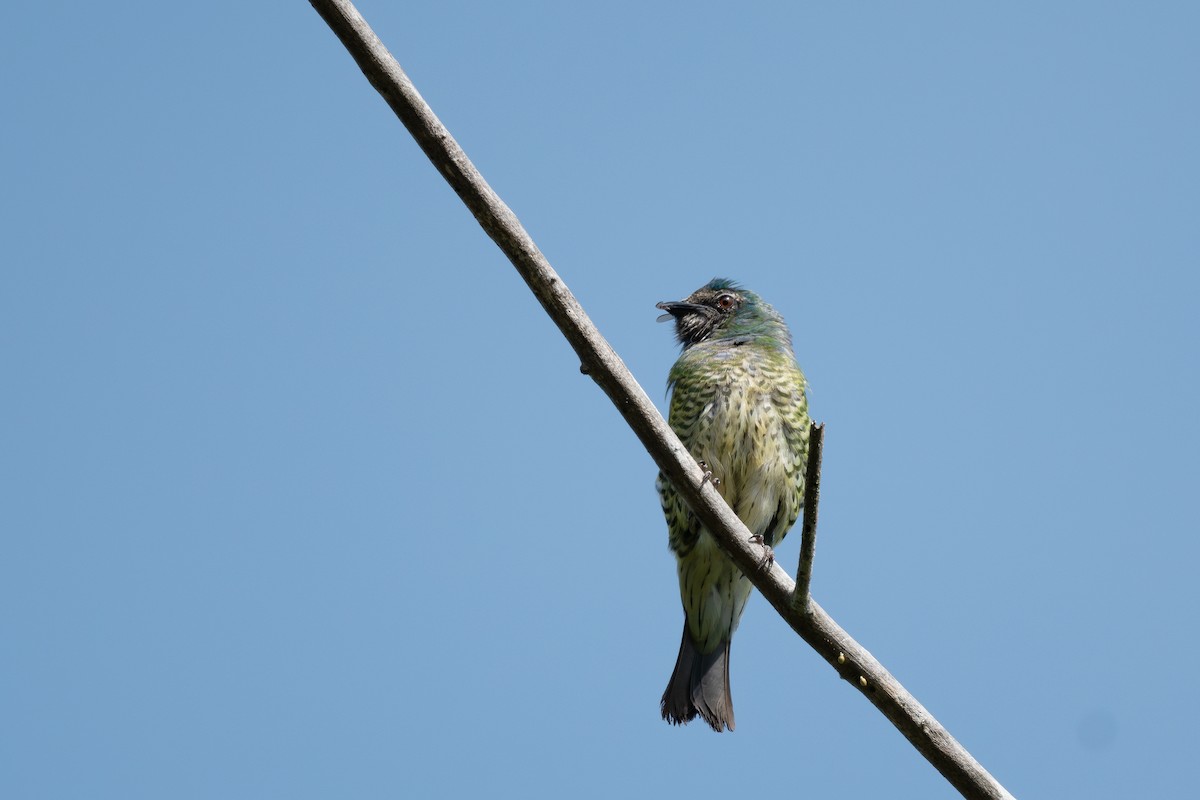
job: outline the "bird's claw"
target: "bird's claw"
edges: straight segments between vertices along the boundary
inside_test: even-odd
[[[763,555],[756,567],[760,570],[764,570],[774,563],[774,554],[773,549],[767,544],[763,535],[759,534],[754,534],[749,537],[748,541],[754,544],[760,545],[764,551]]]
[[[697,461],[703,472],[701,483],[702,487],[705,482],[711,482],[714,488],[720,485],[721,480],[715,476],[705,461]]]

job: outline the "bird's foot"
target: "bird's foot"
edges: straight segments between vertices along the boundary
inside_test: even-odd
[[[757,566],[759,570],[764,570],[774,563],[774,554],[773,549],[767,544],[763,535],[759,534],[754,534],[748,538],[751,543],[760,545],[764,551],[763,555]]]
[[[720,485],[721,480],[715,476],[705,461],[699,461],[697,462],[703,471],[701,486],[706,482],[711,482],[714,488]]]

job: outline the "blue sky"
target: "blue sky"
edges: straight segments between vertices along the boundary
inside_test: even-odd
[[[956,797],[888,723],[754,598],[733,645],[734,735],[664,725],[656,707],[677,652],[681,612],[650,460],[520,281],[307,4],[53,4],[22,5],[2,33],[0,311],[0,796],[15,798],[591,797],[790,792],[813,797]],[[791,323],[815,418],[828,424],[814,596],[1019,797],[1174,797],[1190,784],[1197,714],[1197,448],[1200,142],[1198,10],[1187,3],[639,4],[364,3],[359,7],[496,190],[507,201],[652,397],[659,399],[676,349],[653,304],[685,295],[715,275],[734,277],[772,302]],[[797,536],[778,555],[794,565]]]

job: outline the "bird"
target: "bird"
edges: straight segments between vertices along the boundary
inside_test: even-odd
[[[806,380],[796,361],[790,331],[780,314],[759,296],[729,279],[715,278],[681,301],[666,301],[656,304],[664,313],[658,321],[673,321],[681,353],[668,374],[669,424],[726,501],[758,541],[768,549],[781,542],[802,511],[810,424]],[[673,725],[687,724],[698,716],[717,732],[736,728],[729,681],[730,645],[752,588],[749,579],[735,566],[661,471],[656,482],[668,528],[670,549],[674,553],[685,620],[676,664],[661,700],[661,717]]]

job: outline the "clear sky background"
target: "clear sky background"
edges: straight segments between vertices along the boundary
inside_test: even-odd
[[[899,734],[755,597],[733,645],[732,677],[738,729],[732,736],[663,724],[657,706],[677,651],[682,615],[650,460],[529,293],[305,1],[265,3],[26,3],[7,14],[0,49],[0,370],[0,796],[7,798],[744,797],[949,798],[957,795]],[[1200,13],[1194,3],[364,3],[359,7],[493,186],[507,201],[659,406],[676,347],[653,304],[684,296],[715,275],[736,278],[771,301],[791,323],[815,418],[828,424],[814,596],[1020,798],[1180,797],[1193,784],[1200,672],[1197,510],[1200,372]],[[778,553],[794,566],[796,535]]]

